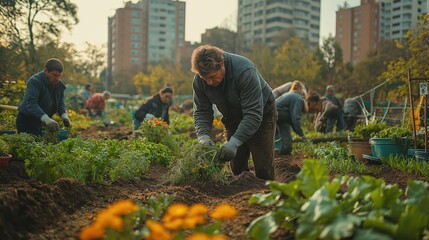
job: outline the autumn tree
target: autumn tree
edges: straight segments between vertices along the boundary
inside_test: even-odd
[[[304,45],[298,37],[292,37],[281,46],[276,52],[275,57],[276,63],[275,63],[273,71],[276,77],[273,84],[280,85],[283,83],[295,80],[299,80],[310,86],[320,84],[316,82],[317,76],[320,70],[320,64],[314,56],[313,52]]]
[[[383,73],[383,77],[387,79],[396,79],[400,86],[395,93],[391,92],[388,95],[396,94],[400,96],[406,96],[408,92],[408,71],[409,69],[412,77],[429,77],[429,66],[428,62],[429,56],[429,13],[420,18],[417,28],[409,30],[406,36],[407,41],[403,43],[397,42],[398,49],[404,49],[408,51],[409,57],[401,57],[389,64],[387,70]],[[415,88],[413,92],[417,91]]]
[[[34,73],[40,65],[40,59],[37,58],[37,46],[41,46],[48,41],[56,40],[60,36],[63,29],[71,30],[71,26],[78,23],[77,12],[77,6],[68,0],[13,0],[4,0],[0,2],[0,30],[2,34],[0,36],[0,42],[7,43],[8,47],[17,51],[17,57],[20,57],[25,64],[28,73]]]

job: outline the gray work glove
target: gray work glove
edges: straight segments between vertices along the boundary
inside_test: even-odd
[[[47,127],[50,131],[57,131],[59,130],[59,126],[58,122],[57,122],[54,120],[50,118],[49,117],[47,114],[44,114],[41,118],[41,120]]]
[[[67,113],[63,113],[61,116],[61,118],[65,127],[67,127],[67,128],[71,126],[71,121],[68,116]]]
[[[219,152],[219,160],[222,161],[230,161],[235,158],[237,151],[238,147],[243,143],[234,137],[231,137],[231,138],[227,143],[223,144]]]
[[[215,146],[215,144],[208,135],[200,135],[202,136],[198,136],[198,139],[199,143],[203,144],[204,145]]]
[[[155,118],[155,116],[153,114],[147,113],[145,116],[146,119],[150,120]]]

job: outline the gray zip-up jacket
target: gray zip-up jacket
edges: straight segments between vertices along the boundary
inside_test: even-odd
[[[60,116],[67,111],[64,99],[64,92],[66,88],[63,82],[59,81],[55,88],[55,94],[52,94],[47,76],[45,74],[43,70],[29,78],[26,85],[27,87],[24,97],[23,101],[19,104],[18,108],[19,112],[29,117],[34,117],[40,119],[45,113],[50,117],[52,117],[54,113],[58,113]]]
[[[194,119],[197,136],[206,135],[211,135],[212,124],[213,120],[213,110],[212,106],[214,103],[222,115],[222,121],[226,129],[232,130],[236,129],[234,137],[240,141],[245,142],[252,137],[259,127],[262,121],[264,113],[264,108],[268,100],[274,101],[271,87],[267,83],[250,60],[242,56],[226,52],[224,53],[225,65],[225,77],[220,85],[216,87],[210,86],[196,73],[193,81],[194,115]]]

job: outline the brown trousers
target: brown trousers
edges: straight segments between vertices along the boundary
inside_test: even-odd
[[[275,101],[268,102],[266,104],[263,119],[259,128],[253,136],[249,140],[245,142],[238,148],[236,156],[230,163],[231,169],[235,176],[245,171],[249,171],[249,166],[248,164],[251,152],[254,165],[256,177],[265,180],[275,180],[275,174],[273,161],[274,159],[274,146],[276,122],[278,117]],[[228,141],[235,132],[237,129],[229,129],[225,128],[224,135]]]

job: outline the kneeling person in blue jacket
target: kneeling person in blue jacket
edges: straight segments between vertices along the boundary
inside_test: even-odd
[[[27,88],[22,102],[19,104],[18,109],[19,113],[16,119],[16,124],[18,133],[27,133],[42,137],[44,124],[50,131],[55,131],[59,130],[59,123],[51,118],[56,112],[61,118],[65,127],[71,127],[71,122],[68,116],[64,98],[64,92],[66,88],[65,84],[60,79],[64,68],[62,62],[58,59],[52,58],[47,61],[43,70],[29,78],[26,84]]]

